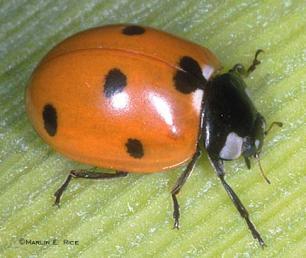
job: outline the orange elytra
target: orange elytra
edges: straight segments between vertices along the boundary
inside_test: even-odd
[[[65,40],[48,53],[35,70],[29,84],[27,91],[27,110],[34,127],[40,136],[57,151],[77,161],[104,168],[144,173],[156,172],[180,165],[190,159],[196,150],[200,119],[201,105],[203,90],[196,87],[199,82],[208,80],[220,66],[214,55],[207,49],[158,30],[136,26],[112,25],[88,30],[77,34]],[[190,69],[190,75],[184,71]]]

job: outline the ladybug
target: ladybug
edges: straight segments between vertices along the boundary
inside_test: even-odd
[[[246,209],[236,194],[224,179],[223,161],[236,159],[242,155],[250,169],[249,157],[255,157],[258,161],[265,134],[267,133],[265,119],[255,108],[246,91],[246,86],[242,78],[251,73],[260,62],[257,58],[262,50],[258,50],[250,67],[246,69],[239,63],[226,73],[220,75],[221,65],[215,55],[208,49],[170,34],[148,27],[120,24],[93,28],[74,35],[60,43],[45,56],[32,74],[26,92],[26,107],[28,115],[37,133],[55,150],[74,160],[102,168],[114,169],[116,173],[103,173],[85,170],[72,170],[63,184],[55,193],[55,204],[59,204],[61,196],[72,178],[103,179],[123,177],[130,173],[150,173],[164,171],[182,165],[187,165],[172,190],[174,227],[179,229],[179,205],[176,197],[192,171],[204,147],[215,171],[230,198],[241,215],[245,220],[254,238],[264,247],[264,241],[252,222]],[[273,122],[270,128],[275,124],[282,125],[278,122]]]

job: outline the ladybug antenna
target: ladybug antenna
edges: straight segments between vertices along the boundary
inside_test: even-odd
[[[273,127],[273,126],[277,125],[276,126],[282,127],[284,125],[282,124],[284,123],[275,121],[271,123],[269,127],[264,133],[266,136],[268,134]]]
[[[265,180],[268,184],[271,184],[270,180],[269,180],[265,174],[261,165],[260,158],[259,154],[258,153],[253,156],[256,158],[256,159],[258,163],[260,170],[261,174]]]

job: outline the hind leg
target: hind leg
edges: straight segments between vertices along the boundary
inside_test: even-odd
[[[118,171],[117,170],[115,174],[107,173],[103,173],[95,172],[87,170],[72,170],[62,185],[54,194],[55,198],[56,197],[54,205],[55,205],[59,206],[60,200],[63,193],[65,191],[69,184],[72,178],[76,178],[93,179],[111,179],[116,178],[123,177],[127,176],[128,172]]]

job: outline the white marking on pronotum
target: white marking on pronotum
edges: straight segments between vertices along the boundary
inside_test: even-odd
[[[227,136],[225,144],[221,150],[219,154],[219,155],[222,159],[229,160],[235,159],[238,158],[241,154],[242,150],[243,138],[238,136],[236,133],[232,132],[227,135]]]
[[[206,66],[202,67],[202,73],[205,79],[208,80],[209,80],[209,79],[213,74],[215,70],[214,68],[208,65],[204,65]]]

